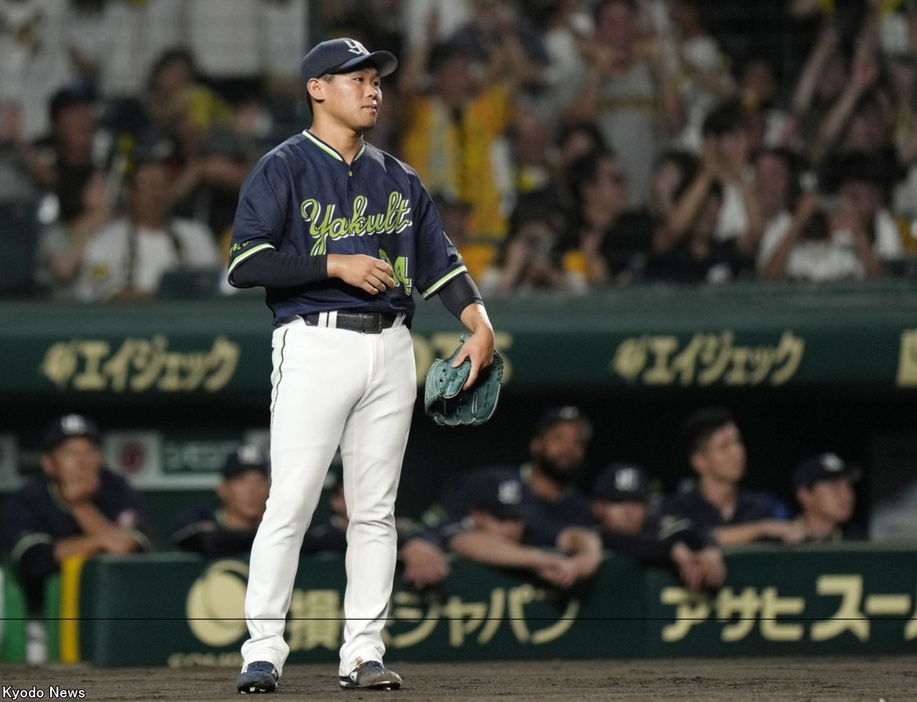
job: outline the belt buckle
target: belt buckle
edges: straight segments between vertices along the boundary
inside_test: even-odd
[[[382,332],[382,317],[381,313],[375,312],[361,314],[361,330],[363,333],[378,334]]]

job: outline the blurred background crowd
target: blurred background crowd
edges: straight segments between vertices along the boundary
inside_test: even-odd
[[[444,225],[485,295],[520,294],[543,289],[579,292],[640,283],[721,283],[759,278],[825,282],[914,275],[917,250],[917,3],[912,0],[785,0],[749,3],[716,0],[0,0],[0,232],[6,257],[3,292],[8,295],[99,301],[157,297],[171,272],[223,269],[241,179],[260,155],[310,124],[298,76],[300,59],[313,42],[346,35],[399,56],[400,67],[384,84],[384,107],[369,140],[415,167],[438,204]],[[214,276],[214,294],[229,294]]]

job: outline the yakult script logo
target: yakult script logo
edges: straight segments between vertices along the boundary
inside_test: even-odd
[[[389,196],[386,211],[367,214],[368,199],[362,195],[355,196],[352,206],[352,213],[349,217],[336,215],[337,204],[323,204],[314,198],[302,201],[300,208],[301,215],[308,224],[310,236],[315,240],[311,249],[311,255],[326,254],[328,237],[334,240],[347,237],[393,233],[400,233],[412,225],[412,221],[409,217],[410,209],[410,201],[399,192],[393,191]]]

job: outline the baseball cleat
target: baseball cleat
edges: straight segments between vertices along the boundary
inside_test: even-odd
[[[402,678],[397,673],[384,667],[380,661],[369,661],[361,665],[348,675],[340,677],[340,684],[342,688],[353,689],[393,690],[401,688]]]
[[[279,678],[277,670],[272,663],[264,661],[257,661],[247,665],[237,681],[237,688],[240,693],[245,694],[268,693],[272,692],[276,689]]]

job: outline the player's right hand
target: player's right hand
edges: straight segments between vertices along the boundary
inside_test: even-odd
[[[363,254],[328,254],[327,259],[327,273],[329,278],[337,278],[350,285],[361,289],[368,293],[373,295],[395,286],[394,273],[392,267],[381,259]]]

